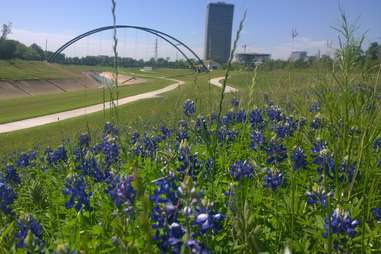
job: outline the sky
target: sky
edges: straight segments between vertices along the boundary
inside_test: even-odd
[[[247,13],[247,17],[239,43],[238,51],[243,52],[243,45],[247,45],[246,52],[270,53],[274,59],[286,59],[293,50],[305,50],[311,55],[317,54],[320,49],[320,54],[331,54],[337,46],[337,33],[331,28],[340,24],[339,6],[343,9],[351,21],[359,26],[358,35],[366,34],[365,46],[374,41],[381,42],[381,0],[226,0],[225,2],[235,4],[233,27],[234,36],[245,9]],[[54,51],[67,41],[80,34],[99,27],[112,24],[111,7],[111,0],[1,0],[0,11],[0,24],[12,22],[12,33],[9,38],[15,39],[29,45],[34,42],[45,48],[46,40],[48,50]],[[117,0],[117,24],[144,26],[160,30],[174,36],[187,44],[202,58],[203,51],[206,15],[206,7],[208,3],[217,1],[197,0]],[[148,59],[154,56],[154,46],[155,38],[140,31],[121,29],[118,32],[119,44],[118,48],[120,56]],[[70,56],[77,56],[111,54],[112,50],[112,31],[99,33],[83,39],[62,52]],[[173,60],[181,57],[173,48],[159,39],[158,53],[159,57],[169,57]],[[299,35],[293,40],[291,34],[294,29]]]

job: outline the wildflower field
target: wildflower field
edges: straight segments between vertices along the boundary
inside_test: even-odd
[[[249,77],[244,97],[225,96],[226,79],[220,95],[206,111],[203,102],[194,94],[185,94],[189,98],[181,103],[182,120],[152,125],[143,129],[129,128],[121,124],[117,114],[104,127],[101,135],[79,134],[77,140],[58,146],[32,150],[2,159],[0,179],[0,253],[322,253],[381,253],[381,105],[378,72],[362,77],[352,53],[359,46],[350,34],[345,35],[338,53],[337,67],[329,79],[321,78],[317,85],[301,91],[298,98],[272,98],[271,83],[265,85],[270,86],[269,93],[263,93],[255,69]],[[300,91],[290,78],[277,87],[287,95],[290,90]],[[241,78],[231,74],[231,83]],[[225,77],[230,78],[228,65]],[[275,103],[283,101],[282,107]]]

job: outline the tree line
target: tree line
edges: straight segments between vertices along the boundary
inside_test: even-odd
[[[11,23],[8,24],[3,24],[1,29],[0,44],[0,59],[6,60],[15,59],[34,60],[41,61],[49,59],[53,52],[44,50],[38,45],[34,43],[28,47],[22,43],[15,40],[6,39],[11,32]],[[323,57],[310,57],[306,60],[291,61],[285,60],[269,60],[261,65],[261,69],[269,70],[293,68],[308,68],[316,66],[330,68],[335,61],[335,59],[323,54]],[[156,59],[152,58],[146,62],[142,59],[136,59],[128,57],[118,57],[118,64],[122,67],[142,67],[146,66],[174,68],[188,68],[189,64],[184,60],[180,60],[172,61],[168,58],[160,58]],[[114,62],[114,58],[109,56],[102,56],[69,57],[61,53],[55,57],[54,62],[62,64],[85,65],[92,65],[113,66]],[[381,60],[381,45],[374,41],[365,51],[359,48],[357,53],[358,57],[358,63],[364,67],[370,69],[379,64]],[[241,69],[246,66],[238,64],[234,64],[234,69]],[[195,63],[196,59],[190,59]]]

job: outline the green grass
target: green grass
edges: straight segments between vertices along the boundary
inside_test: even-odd
[[[45,95],[9,99],[9,100],[0,100],[0,123],[10,122],[59,112],[70,110],[103,102],[103,89],[92,89],[90,90],[86,90]],[[120,98],[135,95],[146,92],[162,88],[173,82],[155,78],[147,78],[145,83],[129,86],[120,87],[119,92]],[[108,102],[107,92],[106,90],[106,99]]]
[[[136,129],[146,129],[164,122],[169,126],[182,117],[182,107],[183,101],[187,98],[191,98],[195,100],[199,112],[208,112],[215,111],[217,107],[219,92],[219,88],[208,85],[208,79],[210,78],[223,76],[223,71],[216,71],[206,74],[194,74],[187,70],[179,70],[161,69],[141,75],[162,76],[179,79],[186,82],[185,86],[165,94],[159,98],[143,100],[119,107],[119,122],[120,126],[130,126]],[[80,133],[89,130],[96,136],[103,126],[104,122],[110,120],[109,113],[104,117],[104,112],[99,112],[82,117],[75,118],[60,122],[43,126],[0,135],[0,154],[8,154],[22,151],[34,148],[36,146],[44,147],[48,145],[54,146],[63,142],[68,139],[73,139]],[[263,103],[266,94],[286,108],[292,99],[296,103],[301,97],[295,95],[302,91],[307,97],[311,92],[311,88],[319,84],[308,73],[302,72],[294,73],[293,81],[287,81],[289,74],[287,71],[276,71],[274,72],[268,72],[258,73],[257,82],[254,97],[255,102],[259,104]],[[252,72],[233,72],[231,78],[228,83],[240,89],[238,94],[244,101],[247,97],[251,81]],[[233,95],[227,95],[225,102],[225,110],[230,108],[229,102]]]
[[[199,108],[203,111],[210,109],[213,105],[208,105],[207,99],[209,95],[209,91],[207,83],[208,75],[203,74],[199,76],[198,86],[194,85],[194,76],[185,76],[181,79],[187,83],[184,86],[165,94],[159,98],[143,100],[119,107],[119,117],[120,125],[130,125],[136,128],[143,129],[155,124],[162,122],[174,122],[181,116],[182,108],[182,102],[187,98],[197,98]],[[5,134],[0,134],[0,154],[4,155],[34,148],[37,145],[43,147],[49,145],[53,146],[63,142],[67,139],[72,139],[80,133],[85,131],[90,130],[92,134],[97,134],[104,124],[104,122],[110,120],[109,112],[108,110],[105,118],[103,112],[94,113],[83,117],[75,118],[52,124]],[[213,87],[210,92],[214,97],[217,96],[219,90]],[[173,74],[167,71],[162,71],[155,74],[161,76],[168,73]],[[174,77],[172,75],[166,77]]]
[[[80,69],[72,68],[67,68],[64,66],[56,64],[50,64],[45,62],[37,61],[11,60],[10,61],[0,60],[0,80],[20,80],[43,79],[53,79],[74,78],[80,76]]]

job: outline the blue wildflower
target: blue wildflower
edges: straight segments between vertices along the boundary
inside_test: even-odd
[[[253,130],[250,137],[251,137],[250,149],[255,150],[264,144],[264,136],[262,132],[257,130]]]
[[[112,200],[117,207],[123,207],[123,211],[127,213],[131,212],[133,208],[133,203],[135,199],[136,193],[130,182],[134,179],[131,177],[126,176],[126,177],[115,176],[109,185],[108,189],[107,191]]]
[[[171,249],[173,254],[174,253],[180,253],[182,244],[181,240],[185,233],[185,229],[178,223],[177,222],[173,222],[168,228],[167,235],[167,239],[161,247],[162,251],[164,249]]]
[[[195,217],[193,224],[198,226],[199,231],[201,234],[205,234],[208,230],[210,230],[215,233],[216,232],[218,232],[221,228],[221,224],[224,218],[223,214],[217,213],[212,213],[208,212],[210,213],[200,213],[197,215]]]
[[[86,186],[85,181],[83,177],[79,175],[70,175],[65,181],[64,187],[63,190],[63,194],[67,196],[70,196],[68,201],[65,203],[65,207],[69,209],[73,207],[78,211],[79,211],[83,208],[90,210],[90,206],[89,197],[92,194],[86,192]]]
[[[84,176],[88,176],[92,177],[95,181],[100,182],[105,180],[109,175],[109,171],[105,170],[106,171],[102,171],[99,166],[95,156],[91,151],[87,151],[85,150],[81,151],[77,149],[74,153],[75,158],[75,162],[77,162],[76,169],[80,171]]]
[[[307,199],[307,203],[308,205],[321,204],[323,208],[325,208],[327,207],[327,203],[326,196],[324,193],[308,192],[310,191],[306,192]]]
[[[381,221],[381,207],[377,208],[372,208],[371,210],[372,214],[376,221]]]
[[[136,144],[138,142],[140,135],[138,132],[133,132],[131,135],[130,140],[130,144]]]
[[[283,184],[284,180],[283,174],[280,172],[276,170],[272,170],[268,169],[266,174],[264,177],[264,187],[266,188],[270,188],[274,191]]]
[[[32,162],[36,157],[36,152],[31,150],[27,153],[21,153],[19,156],[18,160],[16,161],[16,165],[19,167],[24,168],[30,166]]]
[[[189,137],[188,132],[185,130],[179,130],[176,134],[176,139],[179,143],[180,142],[183,140],[187,140]]]
[[[154,139],[149,136],[147,135],[149,134],[145,134],[143,140],[143,155],[146,157],[152,157],[155,153],[157,148],[157,144]]]
[[[61,161],[66,162],[67,158],[67,153],[63,145],[61,145],[54,151],[53,151],[49,148],[46,149],[45,152],[47,159],[49,165],[53,165],[56,164]]]
[[[336,172],[335,172],[333,156],[331,152],[327,149],[323,143],[314,143],[312,150],[313,156],[313,163],[318,166],[317,169],[318,172],[321,173],[324,171],[327,176],[332,177],[334,176]]]
[[[214,166],[214,162],[212,158],[210,157],[209,157],[206,162],[205,165],[206,170],[208,171],[212,170]]]
[[[31,244],[38,247],[42,250],[43,245],[42,236],[42,227],[32,216],[28,215],[16,221],[16,225],[17,229],[16,235],[15,235],[17,239],[16,247],[19,248],[24,248],[26,244],[25,241],[29,233],[32,237],[33,238]]]
[[[154,222],[153,228],[163,227],[164,219],[162,217],[163,213],[168,216],[167,221],[168,219],[170,223],[175,222],[176,216],[174,216],[179,197],[178,189],[178,185],[176,184],[176,180],[172,175],[167,177],[163,178],[154,181],[156,188],[154,194],[150,195],[150,200],[154,202],[154,207],[151,216]]]
[[[268,158],[267,159],[267,163],[273,164],[280,163],[286,159],[287,157],[287,151],[283,144],[279,142],[274,139],[272,139],[265,148]]]
[[[234,112],[230,111],[228,111],[224,117],[223,115],[222,121],[224,125],[228,125],[232,123],[233,123],[234,117]]]
[[[178,215],[178,210],[179,192],[175,177],[171,175],[154,181],[156,188],[150,198],[153,203],[151,214],[151,218],[153,222],[152,226],[156,231],[154,239],[158,244],[158,246],[162,252],[170,252],[179,253],[182,244],[179,238],[181,238],[183,230],[177,219]]]
[[[283,120],[282,112],[280,108],[276,106],[272,105],[271,105],[266,109],[268,117],[271,121],[276,122]]]
[[[374,142],[373,147],[376,152],[381,151],[381,137],[377,138]]]
[[[115,128],[114,127],[112,123],[108,122],[107,122],[104,127],[104,128],[103,132],[104,136],[110,135],[112,136],[116,136],[117,134],[117,129]]]
[[[246,179],[250,179],[253,177],[254,171],[254,170],[251,164],[246,160],[242,162],[243,161],[238,160],[230,166],[230,174],[235,181],[239,181],[246,178]]]
[[[255,109],[250,112],[250,122],[252,127],[258,129],[259,129],[263,128],[264,124],[264,119],[263,121],[262,113],[260,109]]]
[[[160,129],[161,132],[165,138],[167,138],[171,136],[171,130],[170,130],[164,126],[161,126]]]
[[[317,129],[321,128],[323,123],[321,118],[319,114],[315,116],[310,125],[311,128],[313,129]]]
[[[307,198],[307,204],[310,205],[318,204],[322,205],[323,209],[327,207],[327,194],[324,189],[320,186],[316,184],[315,184],[312,189],[312,191],[307,191],[305,194]]]
[[[11,184],[18,184],[22,181],[21,180],[15,168],[12,164],[7,164],[9,165],[6,165],[4,170],[5,172],[4,180],[8,183]]]
[[[102,145],[102,151],[104,156],[104,160],[106,165],[106,167],[108,167],[112,164],[117,162],[119,159],[119,148],[117,143],[115,137],[110,136],[106,136],[103,140]]]
[[[291,158],[293,165],[293,169],[296,170],[303,169],[301,168],[306,169],[307,164],[305,154],[304,156],[304,152],[302,148],[298,146],[298,147],[295,148],[292,153]]]
[[[303,128],[301,127],[305,126],[306,122],[306,118],[302,117],[300,118],[299,118],[296,124],[297,126],[297,128]]]
[[[326,146],[325,142],[321,140],[318,140],[314,143],[313,144],[311,150],[311,152],[315,155],[319,153],[324,149],[326,148]]]
[[[242,109],[236,113],[236,122],[238,123],[242,123],[246,122],[246,111]]]
[[[137,142],[137,143],[134,144],[132,148],[132,154],[136,156],[144,156],[143,147],[143,145]]]
[[[198,116],[196,121],[195,124],[195,130],[198,131],[207,130],[208,126],[207,128],[207,123],[206,119],[202,116]]]
[[[360,224],[359,220],[352,220],[352,218],[347,214],[349,213],[344,213],[338,209],[337,209],[331,213],[331,221],[330,226],[332,234],[346,234],[352,238],[356,236],[355,228]],[[321,235],[325,238],[329,237],[328,236],[329,226],[329,221],[327,217],[324,220],[324,224],[325,232]]]
[[[186,141],[182,141],[179,148],[179,152],[178,159],[180,163],[179,167],[177,169],[178,172],[182,175],[186,174],[194,178],[200,173],[201,165],[199,162],[197,154],[191,154],[188,146]]]
[[[182,120],[178,122],[178,125],[179,127],[176,133],[176,139],[178,142],[182,142],[181,141],[189,138],[188,131],[188,125],[186,121]]]
[[[192,100],[188,99],[184,102],[183,108],[184,114],[189,117],[190,116],[195,113],[196,109],[195,111],[195,104]]]
[[[340,164],[338,168],[339,169],[339,173],[341,173],[340,177],[339,175],[339,179],[341,182],[345,181],[349,183],[351,183],[353,179],[356,169],[355,163],[349,163],[346,158]],[[359,177],[358,175],[357,177]]]
[[[82,133],[79,137],[79,144],[81,148],[88,147],[90,143],[90,138],[88,134],[86,133]]]
[[[292,136],[296,130],[297,128],[297,123],[291,118],[287,118],[283,121],[279,121],[275,126],[275,131],[276,133],[278,138],[284,138],[287,136]]]
[[[4,212],[6,214],[12,214],[12,210],[10,207],[13,203],[16,197],[16,193],[8,186],[4,183],[0,181],[0,210]]]
[[[235,98],[234,97],[231,101],[231,105],[234,107],[238,107],[240,102],[239,99]]]
[[[186,242],[186,246],[190,251],[190,253],[199,254],[209,254],[209,251],[202,246],[199,242],[193,239],[191,239]]]
[[[223,145],[225,142],[229,143],[233,141],[234,141],[237,136],[237,131],[231,130],[226,127],[228,126],[221,126],[217,131],[217,137],[220,144]]]

